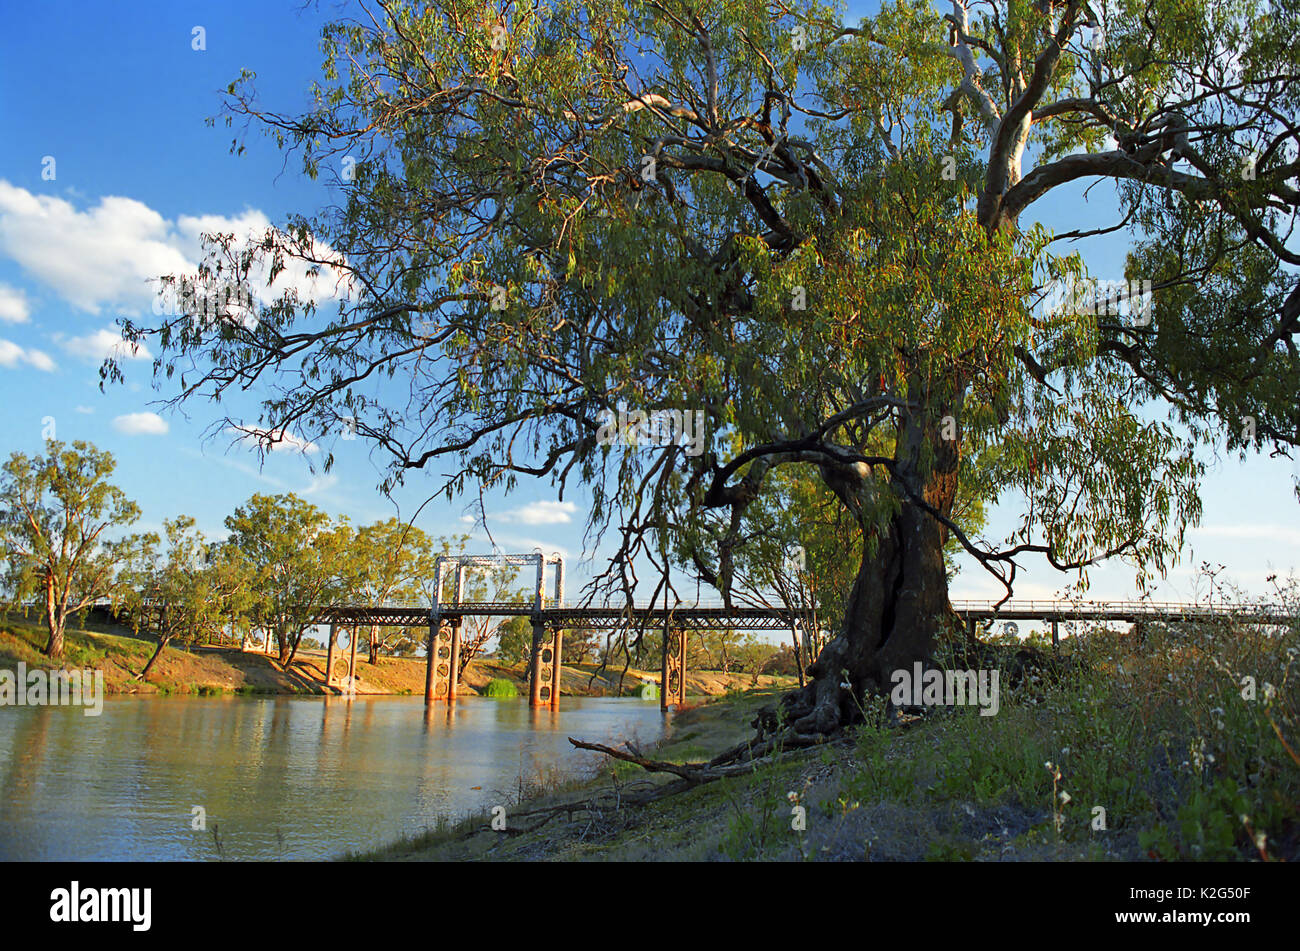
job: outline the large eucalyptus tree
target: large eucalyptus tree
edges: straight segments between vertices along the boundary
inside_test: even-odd
[[[436,471],[447,494],[533,477],[589,487],[593,528],[617,532],[617,555],[593,587],[629,592],[642,559],[683,562],[728,595],[749,512],[783,466],[820,479],[858,526],[862,552],[840,627],[786,707],[795,735],[823,734],[853,718],[860,693],[887,685],[889,671],[930,653],[950,618],[943,546],[949,535],[1011,589],[1019,558],[1037,554],[1062,570],[1121,555],[1145,582],[1176,558],[1184,527],[1199,516],[1194,440],[1227,433],[1230,446],[1287,448],[1300,442],[1295,337],[1300,306],[1289,230],[1296,210],[1297,3],[1189,0],[893,1],[851,27],[827,4],[773,0],[542,0],[529,4],[374,2],[324,31],[324,70],[308,114],[282,115],[257,102],[252,72],[230,85],[227,121],[250,120],[341,187],[341,206],[292,220],[254,245],[218,238],[202,279],[241,282],[298,258],[338,277],[338,307],[286,297],[255,316],[178,314],[151,327],[126,324],[128,337],[156,336],[159,375],[181,370],[179,400],[253,386],[266,396],[257,426],[317,440],[345,431],[368,439],[391,463],[386,488],[415,470]],[[1081,261],[1030,218],[1038,202],[1075,183],[1102,184],[1119,198],[1116,233],[1134,245],[1127,278],[1150,282],[1154,300],[1043,307],[1048,287],[1085,279]],[[1000,547],[962,532],[951,515],[960,485],[984,499],[1023,495],[1023,525]],[[606,424],[619,409],[703,413],[704,443],[627,446],[633,435]]]

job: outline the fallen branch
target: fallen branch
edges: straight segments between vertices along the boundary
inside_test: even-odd
[[[630,752],[619,750],[599,744],[588,743],[569,737],[568,741],[576,748],[602,753],[618,760],[633,763],[651,772],[668,772],[694,783],[707,781],[706,774],[702,771],[708,768],[706,764],[690,764],[682,765],[648,759]]]
[[[757,768],[757,761],[776,750],[777,754],[770,762],[780,762],[787,753],[794,754],[808,747],[846,740],[844,736],[808,735],[791,733],[756,744],[749,740],[706,763],[679,764],[649,759],[637,753],[569,738],[569,742],[576,748],[604,754],[618,760],[632,763],[650,772],[670,773],[678,779],[633,793],[626,786],[585,799],[514,812],[512,818],[541,817],[540,821],[527,826],[493,831],[490,826],[473,825],[455,837],[462,840],[490,831],[510,837],[528,834],[544,826],[559,814],[580,812],[601,813],[606,808],[617,810],[624,805],[641,806],[687,791],[716,780],[752,772]],[[601,802],[612,797],[614,802]]]
[[[632,763],[652,772],[667,772],[678,776],[687,784],[684,788],[728,777],[751,772],[756,768],[756,761],[774,752],[778,754],[773,761],[779,761],[786,752],[792,753],[805,748],[824,744],[843,738],[819,734],[799,734],[792,731],[756,744],[747,741],[725,752],[707,763],[678,764],[648,759],[636,754],[598,744],[587,743],[570,737],[569,742],[577,748],[603,753],[616,759]]]

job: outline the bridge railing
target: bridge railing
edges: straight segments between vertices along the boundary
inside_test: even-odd
[[[957,599],[950,602],[958,615],[980,615],[986,617],[1005,615],[1038,616],[1045,619],[1075,615],[1189,616],[1204,617],[1274,617],[1284,620],[1298,619],[1294,609],[1281,604],[1219,604],[1161,601],[1073,601],[1013,600],[1000,605],[994,600]],[[581,600],[547,601],[542,604],[545,611],[590,611],[608,615],[628,612],[660,614],[666,609],[662,602],[635,602],[631,604],[593,605]],[[754,616],[762,614],[777,616],[789,613],[783,608],[733,602],[730,609],[719,599],[675,603],[666,607],[669,612],[705,611]],[[442,614],[531,614],[533,609],[532,601],[463,601],[458,603],[445,603],[440,606]],[[398,600],[375,604],[326,605],[319,610],[322,616],[337,612],[381,612],[389,610],[407,612],[428,612],[429,602]],[[108,602],[97,602],[91,607],[103,609],[110,606]]]
[[[1041,611],[1045,617],[1066,612],[1129,612],[1141,614],[1196,614],[1228,617],[1241,614],[1291,616],[1293,611],[1282,604],[1206,604],[1191,602],[1147,601],[1059,601],[1029,600],[1009,601],[999,606],[996,600],[962,600],[950,602],[957,613],[1030,612]],[[667,606],[670,611],[708,610],[717,611],[786,613],[788,609],[733,602],[729,608],[720,600],[699,600],[691,602],[680,602]],[[442,604],[442,611],[449,612],[500,609],[529,612],[533,605],[514,602],[466,602],[455,604]],[[562,602],[544,601],[544,610],[577,610],[626,611],[629,606],[625,603],[606,605],[591,605],[585,602],[567,600]],[[662,612],[666,607],[661,603],[638,602],[631,604],[631,609],[637,612]]]
[[[1082,613],[1129,613],[1137,615],[1188,615],[1230,617],[1239,615],[1293,617],[1293,611],[1282,604],[1214,604],[1190,602],[1148,601],[1009,601],[998,607],[994,600],[953,600],[952,607],[958,613],[1027,613],[1042,612],[1045,618],[1055,614]]]

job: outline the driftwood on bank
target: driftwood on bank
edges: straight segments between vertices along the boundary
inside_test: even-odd
[[[679,776],[679,781],[668,786],[682,786],[679,791],[720,779],[752,772],[756,767],[755,761],[776,752],[773,762],[780,761],[785,753],[834,741],[835,736],[803,735],[790,733],[760,742],[747,741],[723,753],[706,763],[679,764],[648,759],[636,753],[569,738],[569,742],[576,748],[602,753],[616,759],[634,764],[650,772],[664,772]],[[667,787],[657,787],[655,799],[667,794]]]

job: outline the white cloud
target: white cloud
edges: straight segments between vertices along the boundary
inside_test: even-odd
[[[153,308],[158,288],[155,279],[167,275],[193,275],[205,254],[200,236],[206,233],[232,234],[242,244],[261,240],[272,224],[262,212],[250,209],[235,217],[212,215],[181,215],[173,222],[138,200],[120,196],[102,196],[96,205],[80,209],[63,198],[34,194],[0,179],[0,253],[19,263],[23,269],[77,309],[97,315],[107,308],[138,315]],[[295,289],[301,299],[323,301],[346,290],[327,268],[317,278],[309,278],[306,264],[290,260],[271,288],[266,286],[266,269],[250,277],[252,296],[266,304],[288,289]],[[322,242],[313,252],[326,261],[335,253]],[[5,305],[0,297],[0,315]]]
[[[0,339],[0,367],[12,368],[23,362],[45,372],[51,372],[57,367],[52,359],[42,351],[30,348],[24,348],[7,340]]]
[[[119,432],[129,435],[163,435],[169,431],[169,424],[157,414],[150,412],[143,412],[116,416],[112,422],[113,428]]]
[[[145,345],[132,345],[123,339],[117,328],[107,328],[82,336],[67,338],[60,334],[56,334],[54,339],[69,353],[92,362],[100,363],[111,356],[124,360],[141,360],[150,359],[152,355]]]
[[[538,501],[505,512],[496,517],[502,521],[531,525],[566,524],[572,521],[572,516],[576,511],[576,505],[570,502]]]
[[[283,270],[268,288],[267,281],[269,270],[264,267],[251,275],[249,290],[260,303],[269,304],[288,290],[295,291],[299,299],[321,301],[345,294],[351,284],[344,274],[325,267],[314,277],[308,275],[309,265],[286,256]],[[253,243],[262,240],[272,225],[269,219],[260,211],[250,209],[234,218],[216,215],[179,216],[176,223],[179,246],[197,262],[204,256],[202,234],[230,234],[243,243]],[[323,242],[313,246],[313,255],[322,260],[329,260],[335,256],[333,250]]]
[[[114,196],[102,197],[97,205],[83,212],[61,198],[33,194],[0,179],[0,250],[76,308],[98,315],[106,305],[137,309],[147,306],[152,296],[148,279],[164,274],[188,271],[193,267],[179,250],[169,242],[169,225],[161,215],[137,200]]]
[[[28,323],[30,310],[24,293],[20,290],[0,282],[0,322],[15,323]]]
[[[75,411],[80,414],[91,415],[96,411],[92,407],[81,405],[75,406]]]
[[[339,482],[339,477],[333,473],[324,473],[313,476],[307,486],[300,490],[299,494],[306,496],[320,495],[328,492]]]
[[[319,446],[282,429],[276,430],[264,430],[251,427],[231,427],[225,431],[240,434],[239,441],[253,448],[258,448],[272,452],[283,452],[290,451],[310,455],[319,451]]]
[[[950,595],[953,601],[998,602],[1006,593],[1006,588],[985,572],[977,574],[978,566],[963,565],[962,573],[954,582]],[[1059,599],[1062,590],[1058,587],[1020,580],[1014,584],[1013,602],[1032,601],[1054,601]],[[1073,574],[1060,574],[1059,577],[1063,583],[1073,579]]]

